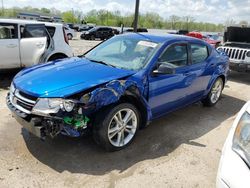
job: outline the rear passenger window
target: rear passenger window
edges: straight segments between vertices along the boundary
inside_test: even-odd
[[[27,25],[23,28],[21,28],[22,38],[35,38],[44,37],[48,36],[46,34],[45,26],[43,25],[37,25],[33,24],[35,25]]]
[[[0,39],[17,39],[18,37],[17,26],[16,24],[0,23]]]
[[[46,26],[46,28],[51,37],[53,38],[53,37],[55,33],[55,27],[50,26]]]
[[[192,56],[192,63],[195,64],[204,62],[207,59],[208,55],[208,49],[206,45],[195,44],[191,44]]]
[[[185,44],[175,44],[171,46],[161,55],[159,62],[164,63],[174,68],[186,66],[188,61],[187,45]]]

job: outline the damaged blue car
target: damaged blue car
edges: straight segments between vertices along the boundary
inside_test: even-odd
[[[82,136],[87,132],[91,132],[97,144],[109,151],[119,150],[130,144],[134,138],[139,128],[145,127],[154,119],[187,105],[200,101],[206,106],[213,106],[218,102],[227,79],[228,65],[229,58],[224,53],[218,51],[203,41],[198,39],[174,35],[155,35],[134,33],[116,36],[98,45],[80,57],[68,58],[34,66],[21,71],[14,78],[7,96],[7,104],[16,120],[31,133],[43,139],[48,136],[53,137],[62,134],[74,137]]]

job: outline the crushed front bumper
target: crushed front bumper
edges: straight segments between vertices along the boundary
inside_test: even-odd
[[[82,127],[81,129],[77,129],[69,125],[64,122],[63,118],[56,117],[47,117],[30,114],[28,114],[22,111],[13,105],[11,101],[11,97],[9,93],[6,99],[6,103],[8,107],[11,111],[13,116],[19,124],[20,124],[27,130],[34,135],[41,139],[45,139],[46,136],[54,137],[59,134],[68,135],[66,136],[74,137],[78,137],[84,135],[87,131],[87,127]]]
[[[42,139],[46,136],[45,131],[45,129],[42,125],[41,127],[41,122],[39,118],[31,118],[29,114],[25,114],[27,113],[21,111],[14,106],[11,102],[10,98],[10,94],[8,94],[6,99],[6,103],[8,107],[11,111],[12,112],[12,116],[16,119],[17,122],[23,126],[23,127],[36,136]]]

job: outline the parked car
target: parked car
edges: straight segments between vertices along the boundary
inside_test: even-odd
[[[80,24],[73,24],[73,25],[72,29],[77,32],[79,30]]]
[[[88,26],[80,26],[78,32],[81,32],[88,31],[94,27],[95,26],[90,26],[86,25]]]
[[[220,39],[218,35],[203,35],[203,38],[202,39],[214,47],[217,48],[220,46],[222,41]]]
[[[202,101],[205,106],[214,106],[218,101],[227,79],[228,65],[228,58],[224,52],[219,52],[203,41],[193,38],[175,35],[155,36],[157,35],[129,33],[131,34],[117,35],[93,48],[81,57],[75,57],[70,59],[60,60],[26,69],[18,73],[13,80],[7,99],[7,104],[17,121],[34,134],[43,139],[49,135],[53,137],[61,133],[73,137],[78,137],[85,134],[88,130],[92,131],[95,142],[109,151],[119,150],[129,145],[134,138],[139,128],[146,126],[149,122],[170,112],[198,101]]]
[[[178,30],[176,34],[183,35],[185,35],[189,33],[189,31],[187,30]]]
[[[250,100],[243,107],[238,114],[233,124],[225,143],[222,151],[222,155],[220,161],[217,177],[217,188],[231,188],[250,187],[250,129]]]
[[[226,52],[230,59],[230,70],[240,72],[250,72],[250,27],[228,27],[225,32],[224,35],[224,41],[223,46],[222,46],[217,49],[222,50]]]
[[[68,44],[68,41],[63,28],[62,24],[41,22],[27,20],[9,19],[0,19],[0,58],[1,60],[0,65],[0,69],[10,69],[15,68],[28,67],[36,64],[54,60],[73,56],[71,48]]]
[[[81,39],[90,40],[94,40],[98,38],[99,39],[103,40],[108,39],[114,36],[114,33],[112,28],[108,27],[95,27],[89,30],[90,31],[83,32],[80,36]]]
[[[72,40],[74,36],[75,38],[76,36],[76,32],[72,29],[68,27],[64,27],[64,29],[66,33],[68,40]]]
[[[74,24],[70,23],[67,23],[63,25],[67,27],[68,27],[72,29],[74,29]]]
[[[186,34],[188,36],[197,38],[205,41],[211,45],[216,48],[219,47],[219,46],[221,42],[220,40],[216,40],[211,36],[213,35],[208,36],[210,35],[203,35],[202,33],[198,32],[190,32]]]
[[[221,33],[217,33],[219,34],[207,34],[208,37],[213,39],[214,40],[220,41],[221,44],[223,41],[223,37]]]
[[[120,34],[120,31],[118,29],[114,28],[112,28],[114,34],[116,35]]]
[[[123,33],[134,32],[134,29],[132,28],[126,28],[128,29],[124,29]],[[147,32],[149,31],[145,28],[139,28],[138,27],[137,32]]]

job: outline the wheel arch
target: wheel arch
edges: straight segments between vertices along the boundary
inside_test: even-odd
[[[220,78],[221,78],[223,82],[223,89],[225,87],[226,79],[225,75],[221,75],[217,77]]]
[[[57,52],[58,53],[51,54],[47,59],[47,61],[51,61],[56,59],[57,58],[67,58],[68,57],[65,53]]]
[[[146,125],[151,119],[152,115],[150,108],[146,100],[142,95],[142,93],[135,82],[130,80],[113,80],[107,84],[103,87],[99,87],[91,92],[90,93],[90,97],[87,103],[91,104],[95,104],[95,111],[98,112],[104,110],[108,107],[124,102],[127,102],[133,104],[138,110],[141,115],[141,123],[142,127]]]
[[[137,95],[133,94],[134,93],[128,94],[128,93],[120,97],[119,102],[127,102],[133,104],[137,109],[140,115],[141,121],[139,127],[140,125],[140,128],[146,127],[147,123],[148,112],[146,107]]]
[[[211,89],[213,85],[218,78],[221,78],[223,82],[223,89],[224,89],[226,81],[226,76],[223,74],[219,74],[221,75],[215,75],[217,76],[214,75],[210,81],[207,88],[204,96],[208,96],[207,95]]]

